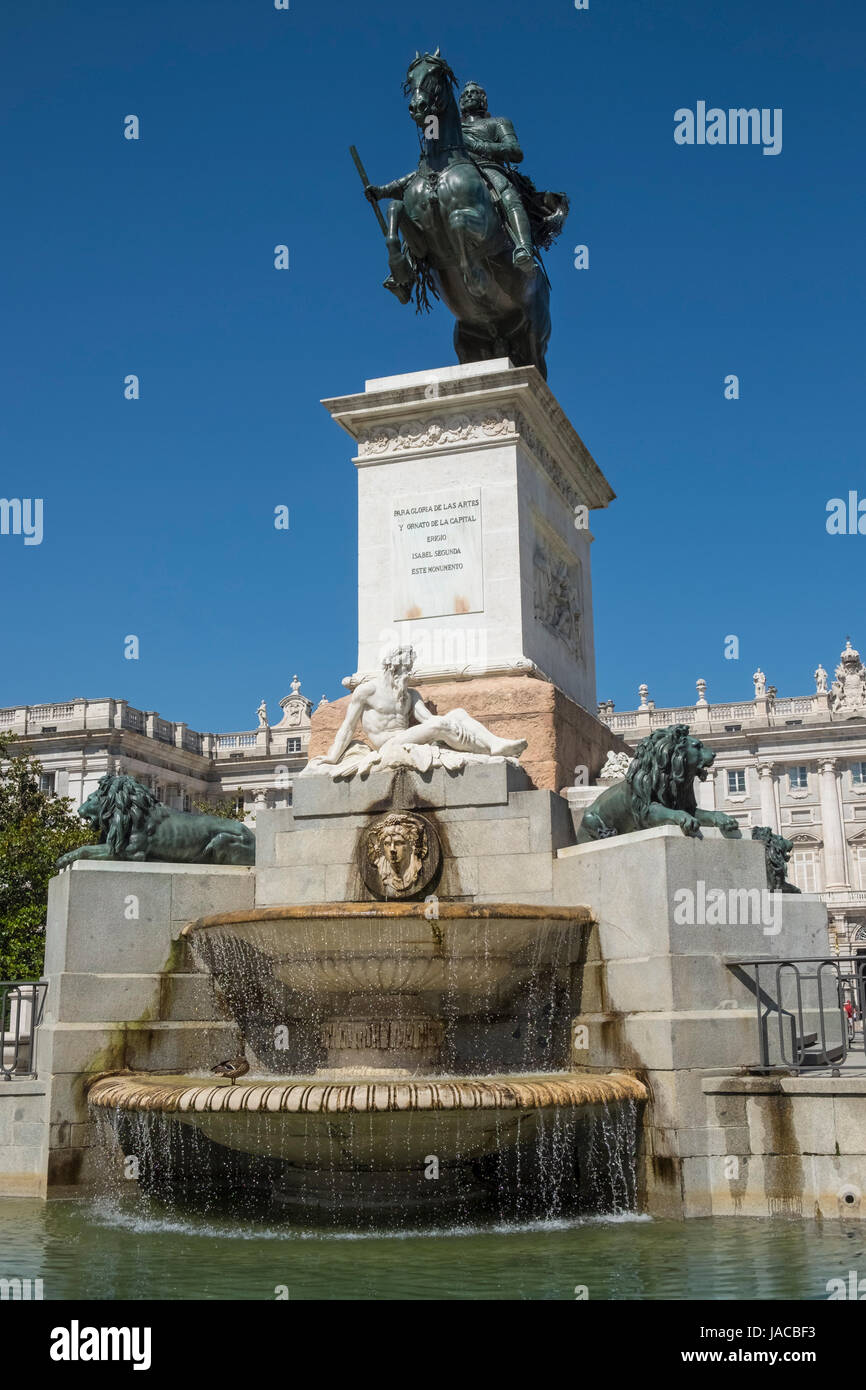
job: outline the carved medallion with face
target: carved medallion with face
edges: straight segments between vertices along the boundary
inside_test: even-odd
[[[409,898],[420,894],[433,878],[439,866],[441,851],[435,828],[427,819],[415,813],[393,812],[374,822],[362,833],[359,850],[359,860],[362,877],[366,885],[377,898]]]

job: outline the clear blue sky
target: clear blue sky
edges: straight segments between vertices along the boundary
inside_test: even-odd
[[[593,519],[598,693],[630,708],[644,678],[658,704],[692,701],[700,674],[713,701],[747,696],[756,663],[783,694],[807,690],[818,658],[831,670],[847,631],[862,650],[865,536],[828,536],[826,500],[866,488],[863,454],[864,309],[863,270],[864,7],[861,0],[592,0],[584,13],[567,0],[440,0],[435,6],[294,0],[286,13],[267,0],[148,0],[144,4],[4,0],[0,14],[3,203],[0,496],[44,498],[44,543],[0,535],[0,705],[112,694],[203,729],[251,727],[263,694],[273,713],[295,670],[310,697],[336,696],[356,657],[356,482],[349,443],[317,401],[361,388],[365,378],[451,363],[451,318],[440,305],[424,320],[383,291],[384,248],[346,149],[356,142],[375,182],[402,175],[417,159],[417,139],[399,87],[414,50],[440,47],[461,80],[480,79],[494,109],[514,120],[535,182],[571,194],[572,217],[547,263],[554,289],[549,382],[619,496]],[[675,145],[673,111],[697,104],[783,108],[783,150]],[[123,400],[125,374],[141,377],[141,400]],[[140,116],[141,140],[123,139],[123,116]],[[590,270],[572,268],[574,244],[590,246]],[[291,270],[273,269],[275,244],[289,244]],[[290,531],[273,529],[273,508],[291,506]],[[725,374],[739,375],[741,399],[723,399]],[[124,660],[123,637],[138,634],[141,659]],[[740,661],[724,660],[725,635],[740,637]]]

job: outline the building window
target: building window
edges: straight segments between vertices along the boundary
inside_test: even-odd
[[[43,772],[40,776],[40,791],[54,795],[55,791],[56,774],[53,772]]]
[[[286,749],[287,753],[301,753],[301,739],[298,737],[289,737],[287,741]]]
[[[728,733],[736,733],[742,730],[742,724],[726,724],[724,727],[724,731]]]
[[[746,792],[746,777],[745,770],[741,769],[727,770],[727,787],[728,795],[735,794],[742,794]]]
[[[188,813],[191,809],[191,796],[187,793],[183,795],[183,810]]]
[[[851,767],[852,781],[855,785],[866,786],[866,761],[854,762]]]
[[[789,786],[790,790],[808,790],[808,769],[804,766],[789,768]]]
[[[803,893],[815,893],[821,891],[820,857],[817,849],[796,849],[792,855],[790,876]]]

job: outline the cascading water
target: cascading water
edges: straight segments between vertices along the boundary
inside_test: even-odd
[[[252,1071],[237,1083],[208,1076],[115,1075],[98,1078],[89,1089],[90,1106],[111,1117],[112,1141],[127,1155],[136,1155],[139,1184],[146,1191],[189,1205],[277,1208],[299,1222],[364,1228],[498,1220],[520,1221],[635,1208],[635,1151],[638,1111],[646,1090],[634,1076],[568,1071],[569,1029],[579,991],[583,941],[592,919],[587,909],[502,904],[437,903],[365,902],[250,910],[199,919],[183,929],[199,968],[210,972],[241,1032]]]

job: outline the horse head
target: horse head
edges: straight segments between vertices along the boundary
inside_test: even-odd
[[[422,55],[418,53],[408,69],[403,87],[404,95],[409,97],[409,112],[416,124],[423,127],[431,116],[441,118],[452,104],[456,107],[454,95],[457,79],[437,48],[434,54],[426,53]]]

